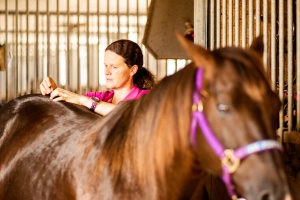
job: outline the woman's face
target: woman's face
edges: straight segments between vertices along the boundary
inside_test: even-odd
[[[109,50],[107,50],[106,52],[105,50],[104,61],[105,67],[106,87],[110,89],[121,89],[126,87],[130,87],[130,89],[133,85],[133,75],[135,74],[134,67],[130,68],[125,64],[125,61],[123,57]]]

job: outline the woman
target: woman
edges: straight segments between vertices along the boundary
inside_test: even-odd
[[[100,92],[90,92],[84,95],[80,95],[58,87],[51,77],[45,78],[40,85],[40,90],[43,95],[50,94],[50,98],[54,101],[65,101],[76,104],[85,106],[91,110],[103,116],[104,116],[114,109],[114,108],[119,102],[129,100],[136,99],[148,93],[150,89],[154,86],[155,82],[154,76],[150,71],[143,67],[143,56],[142,51],[139,45],[129,40],[119,40],[112,43],[106,48],[104,56],[106,87],[111,90]]]

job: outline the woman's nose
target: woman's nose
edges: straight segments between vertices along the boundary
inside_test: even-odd
[[[110,72],[111,67],[109,66],[108,65],[105,69],[105,73],[108,74],[110,74],[111,70]]]

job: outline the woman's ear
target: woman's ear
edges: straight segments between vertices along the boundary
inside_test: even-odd
[[[130,73],[132,76],[137,73],[138,69],[138,66],[137,65],[133,65],[130,69]]]

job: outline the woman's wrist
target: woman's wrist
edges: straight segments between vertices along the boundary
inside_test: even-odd
[[[97,105],[98,105],[99,100],[100,99],[96,97],[92,97],[91,99],[92,101],[92,105],[88,108],[93,112],[94,112]]]

